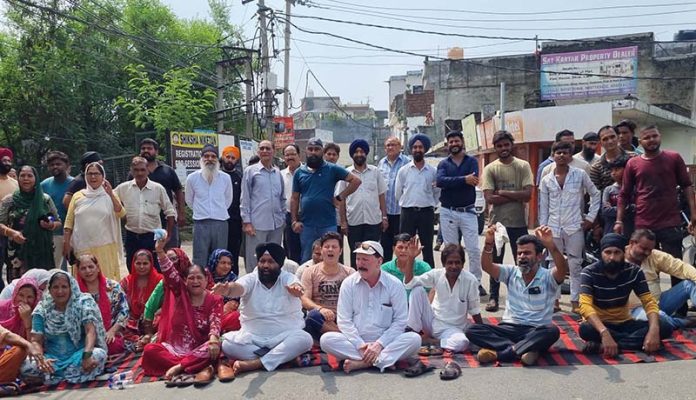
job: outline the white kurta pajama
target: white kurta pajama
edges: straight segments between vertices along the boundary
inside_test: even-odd
[[[290,295],[286,287],[295,283],[299,283],[295,275],[282,271],[274,286],[269,289],[259,281],[257,269],[236,281],[244,288],[244,293],[241,297],[239,306],[241,329],[223,335],[222,349],[225,355],[231,359],[248,360],[259,358],[254,352],[264,347],[271,350],[259,359],[267,371],[272,371],[282,364],[289,361],[310,350],[313,344],[313,339],[304,329],[301,299]]]
[[[387,273],[381,272],[377,284],[372,288],[356,273],[345,279],[341,285],[337,309],[337,322],[340,332],[329,332],[322,335],[320,342],[322,350],[341,359],[362,360],[361,346],[367,343],[378,342],[384,347],[374,365],[381,370],[393,366],[398,360],[405,359],[415,354],[420,347],[421,339],[419,335],[413,332],[405,332],[407,317],[407,303],[406,292],[403,285],[398,279]]]
[[[437,268],[415,277],[406,284],[406,288],[411,289],[407,324],[413,331],[418,332],[422,331],[437,339],[440,339],[440,347],[457,352],[465,351],[470,344],[464,332],[470,323],[468,315],[480,314],[480,304],[478,288],[478,281],[475,276],[466,270],[462,270],[452,289],[445,275],[445,268]],[[431,305],[424,288],[432,288],[435,292],[435,296]]]

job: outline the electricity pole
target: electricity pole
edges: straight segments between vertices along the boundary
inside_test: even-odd
[[[274,97],[272,88],[269,88],[269,77],[271,73],[270,68],[270,59],[267,32],[267,19],[266,14],[270,9],[265,6],[265,0],[258,0],[258,10],[260,26],[260,33],[262,65],[262,76],[264,81],[262,86],[263,94],[264,116],[266,120],[265,130],[267,139],[273,141],[274,124],[273,121],[273,107]]]
[[[290,41],[291,29],[290,25],[291,11],[291,0],[286,0],[285,23],[284,38],[285,42],[284,55],[284,81],[283,104],[283,116],[288,116],[289,102],[289,86],[290,64]]]

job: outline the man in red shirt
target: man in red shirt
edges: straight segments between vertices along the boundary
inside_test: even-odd
[[[693,186],[684,161],[677,152],[660,149],[661,141],[660,132],[656,126],[652,125],[640,130],[639,141],[644,150],[644,154],[630,159],[627,163],[623,177],[623,185],[618,199],[617,216],[613,231],[623,234],[623,218],[625,214],[625,206],[629,203],[631,194],[635,192],[635,202],[636,208],[635,229],[651,229],[655,234],[660,249],[678,259],[682,258],[681,244],[683,236],[681,228],[682,220],[678,199],[678,186],[682,189],[688,201],[690,212],[689,232],[693,232],[693,228],[696,224],[696,205]],[[672,277],[672,285],[679,283],[679,279]]]

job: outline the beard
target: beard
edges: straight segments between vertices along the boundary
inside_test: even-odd
[[[361,166],[365,165],[366,161],[366,157],[364,156],[355,156],[353,159],[354,162],[356,166]]]
[[[462,147],[460,146],[453,146],[449,148],[449,152],[454,155],[455,155],[459,154],[462,150]]]
[[[202,158],[200,162],[201,172],[203,177],[210,184],[214,178],[217,174],[219,170],[219,162],[220,161],[216,160],[212,163],[206,163]]]
[[[152,162],[156,160],[156,156],[149,153],[142,153],[140,156],[145,159],[149,162]]]
[[[518,263],[518,267],[522,273],[523,274],[528,274],[532,270],[534,265],[532,261],[530,260],[525,259],[523,260],[519,260]]]
[[[308,155],[307,158],[307,166],[313,169],[317,169],[317,168],[321,167],[324,161],[322,157],[318,155]]]
[[[609,274],[614,275],[618,274],[622,270],[624,266],[624,262],[615,261],[611,260],[613,261],[607,262],[601,261],[603,271]]]
[[[281,268],[279,266],[277,269],[273,269],[268,271],[269,272],[264,272],[261,270],[258,271],[258,275],[259,279],[260,282],[265,285],[274,284],[277,280],[281,272]]]
[[[419,162],[423,161],[424,157],[424,154],[421,152],[416,152],[412,154],[413,158],[414,161]]]
[[[229,162],[223,161],[222,162],[222,168],[226,171],[232,171],[235,169],[236,165],[237,164]]]
[[[0,164],[0,174],[5,175],[6,175],[11,171],[12,167],[11,165],[4,164]]]
[[[589,148],[583,148],[582,154],[584,159],[589,162],[590,161],[594,158],[595,154],[596,154],[594,150]]]

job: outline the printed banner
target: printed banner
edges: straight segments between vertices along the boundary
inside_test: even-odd
[[[207,144],[213,145],[219,153],[218,135],[214,133],[182,132],[170,132],[170,136],[172,165],[182,183],[185,182],[187,175],[201,168],[200,167],[201,150]]]

